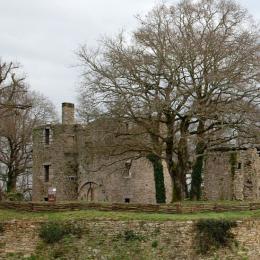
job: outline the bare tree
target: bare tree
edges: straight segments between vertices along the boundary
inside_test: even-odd
[[[100,102],[97,95],[92,91],[88,90],[85,89],[84,85],[80,87],[79,87],[77,91],[78,93],[78,103],[77,116],[78,120],[82,123],[88,123],[94,120],[104,113],[100,107]]]
[[[0,58],[0,117],[4,117],[10,113],[10,109],[16,108],[21,109],[27,108],[30,104],[15,103],[16,101],[16,96],[21,94],[22,93],[27,91],[25,81],[25,76],[21,73],[20,69],[20,65],[12,62],[3,62]]]
[[[259,104],[259,36],[258,29],[245,10],[233,1],[219,0],[201,0],[199,1],[182,1],[178,4],[169,6],[163,4],[153,9],[144,19],[139,18],[140,26],[133,34],[129,41],[129,36],[122,33],[115,39],[106,39],[96,52],[90,51],[84,46],[78,51],[78,56],[84,68],[85,87],[103,99],[101,106],[106,115],[117,119],[122,122],[129,122],[137,127],[141,131],[130,136],[145,136],[146,141],[144,147],[136,146],[132,147],[126,146],[126,150],[134,151],[141,156],[146,156],[151,153],[166,161],[168,170],[172,180],[174,189],[173,200],[180,200],[184,198],[187,192],[185,175],[192,165],[194,169],[202,167],[202,159],[206,149],[212,145],[219,145],[223,142],[228,142],[236,137],[233,130],[243,123],[243,112],[238,104]],[[197,179],[197,183],[192,183],[194,196],[199,198],[201,181],[200,171],[196,171],[199,175],[193,174],[193,180]],[[214,135],[218,140],[212,140]],[[197,156],[191,156],[195,152]],[[194,162],[190,161],[193,157]]]
[[[17,183],[21,191],[28,189],[24,184],[31,185],[30,180],[32,161],[32,132],[34,127],[40,124],[47,123],[55,117],[54,107],[48,99],[39,94],[29,91],[29,89],[24,82],[25,78],[16,79],[15,68],[11,62],[5,71],[5,77],[1,77],[9,82],[1,86],[1,109],[2,113],[0,117],[0,180],[4,185],[4,189],[8,192],[17,192]]]

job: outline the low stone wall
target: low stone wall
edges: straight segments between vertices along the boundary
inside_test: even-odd
[[[91,203],[69,202],[65,203],[59,202],[60,203],[36,202],[0,202],[0,208],[5,209],[12,209],[24,211],[62,211],[81,210],[85,210],[92,209],[104,211],[117,211],[140,212],[169,213],[171,214],[178,213],[188,213],[211,212],[240,211],[251,210],[255,210],[260,209],[260,203],[248,203],[230,204],[224,205],[220,203],[204,203],[184,204],[180,203],[170,204],[128,204],[110,203]]]
[[[39,239],[38,236],[38,229],[41,222],[33,221],[10,221],[6,222],[2,222],[1,225],[3,230],[0,234],[0,259],[4,259],[4,256],[9,253],[22,253],[25,255],[30,254],[34,252]]]
[[[158,222],[136,221],[91,221],[81,220],[80,223],[84,228],[87,231],[81,241],[79,239],[79,245],[82,247],[82,243],[88,239],[91,241],[102,239],[101,248],[104,243],[110,244],[118,235],[127,230],[131,230],[140,235],[144,236],[145,240],[142,243],[141,248],[149,253],[149,259],[173,259],[177,260],[216,259],[246,259],[253,260],[260,259],[260,220],[245,220],[237,222],[238,226],[232,230],[238,243],[238,247],[232,250],[231,249],[219,250],[213,254],[205,256],[197,255],[195,248],[195,221],[184,221],[176,222],[172,221]],[[7,253],[20,253],[27,256],[35,252],[37,244],[41,241],[38,236],[38,229],[42,222],[30,221],[8,221],[1,224],[4,230],[0,235],[0,259],[7,259]],[[89,259],[108,259],[102,256],[102,249],[92,249],[88,243],[88,246],[82,248],[82,253],[91,255],[94,250],[97,252],[96,258],[86,258]],[[159,245],[157,249],[151,247],[152,242],[156,240]]]

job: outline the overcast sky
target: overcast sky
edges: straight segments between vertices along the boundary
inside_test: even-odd
[[[79,71],[71,66],[77,64],[77,59],[74,53],[80,44],[86,44],[89,46],[95,47],[99,38],[104,35],[108,36],[118,33],[122,28],[128,30],[133,30],[137,24],[134,15],[139,14],[145,14],[159,1],[153,0],[0,0],[0,57],[4,60],[11,61],[17,61],[23,65],[23,69],[28,77],[28,82],[32,89],[39,91],[52,100],[58,108],[62,102],[75,102],[76,98],[76,87],[79,83]],[[242,6],[246,7],[253,16],[258,20],[260,19],[260,0],[239,0]]]

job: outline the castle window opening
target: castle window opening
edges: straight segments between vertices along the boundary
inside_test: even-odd
[[[77,177],[75,176],[68,176],[69,181],[76,181],[77,179]]]
[[[50,129],[49,128],[45,128],[45,144],[48,145],[49,145],[50,141]]]
[[[50,166],[48,165],[44,165],[44,178],[45,182],[49,182],[49,172]]]
[[[130,198],[125,198],[125,203],[130,203]]]
[[[241,169],[242,163],[240,161],[237,166],[237,169]]]

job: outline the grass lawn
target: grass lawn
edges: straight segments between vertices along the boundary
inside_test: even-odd
[[[196,220],[205,218],[218,219],[231,219],[236,220],[248,218],[260,218],[260,210],[250,211],[238,211],[217,213],[213,212],[202,213],[182,214],[174,214],[152,213],[142,213],[124,212],[120,212],[89,210],[70,211],[60,212],[24,212],[4,209],[0,209],[0,221],[17,220],[40,220],[55,221],[60,220],[60,221],[85,219],[90,220],[115,220],[129,221],[133,220],[150,221],[175,221]]]

